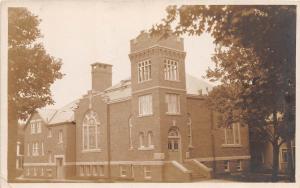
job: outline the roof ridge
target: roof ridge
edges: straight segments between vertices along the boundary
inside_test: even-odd
[[[54,118],[58,111],[59,110],[55,110],[55,112],[52,116],[48,121],[47,124],[49,124],[53,118]]]

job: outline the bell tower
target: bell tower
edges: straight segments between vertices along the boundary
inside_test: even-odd
[[[146,160],[153,160],[153,156],[161,156],[160,159],[169,159],[181,161],[184,144],[181,140],[176,147],[178,151],[176,154],[171,156],[168,152],[168,133],[170,129],[176,129],[181,136],[185,136],[186,120],[186,92],[185,69],[185,56],[183,39],[173,35],[168,36],[167,38],[160,36],[152,36],[148,33],[142,31],[138,37],[130,41],[130,52],[129,56],[131,63],[131,76],[132,98],[132,120],[135,125],[136,135],[143,135],[137,140],[141,140],[144,136],[144,147],[149,149],[146,142],[150,139],[153,143],[153,155]],[[149,131],[155,139],[147,137]],[[139,142],[135,145],[141,145]]]

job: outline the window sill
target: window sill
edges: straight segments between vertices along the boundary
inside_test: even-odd
[[[151,177],[144,177],[145,180],[151,180],[153,178]]]
[[[138,116],[139,118],[144,117],[146,117],[153,116],[153,112],[152,114],[147,114],[143,115],[139,114]]]
[[[102,149],[92,149],[90,150],[82,150],[82,153],[86,153],[95,152],[102,152]]]
[[[152,79],[147,79],[149,80],[138,81],[138,84],[141,84],[147,82],[152,81]]]
[[[166,112],[167,115],[176,116],[181,115],[181,113],[174,113]]]
[[[139,147],[138,150],[147,150],[145,151],[149,150],[153,150],[154,148],[154,146],[150,146],[152,147]]]
[[[182,81],[178,79],[178,80],[173,79],[175,80],[169,79],[163,79],[166,81],[176,82],[180,82]]]
[[[232,148],[230,147],[235,148],[242,147],[242,145],[240,144],[222,144],[222,147],[228,148]]]

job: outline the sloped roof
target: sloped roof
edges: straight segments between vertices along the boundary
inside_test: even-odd
[[[49,123],[50,124],[55,124],[65,122],[70,122],[74,121],[74,110],[77,108],[79,100],[76,100],[68,104],[60,109],[58,109],[53,117]]]
[[[116,84],[108,88],[104,91],[104,96],[108,97],[111,101],[119,100],[120,99],[127,98],[131,96],[131,79],[129,78],[124,80],[123,80]],[[194,95],[200,95],[201,92],[199,91],[202,91],[202,94],[208,94],[207,91],[210,91],[213,87],[213,86],[203,80],[197,78],[188,74],[186,74],[186,82],[187,94]]]
[[[51,125],[59,123],[70,122],[74,121],[74,111],[78,104],[79,100],[80,99],[78,99],[74,101],[57,110],[53,109],[37,109],[38,114],[39,114],[44,121],[49,125]]]
[[[48,123],[54,115],[55,114],[57,110],[53,109],[37,109],[37,111],[40,116],[43,120],[44,122]]]
[[[211,91],[213,87],[212,85],[201,79],[199,79],[191,75],[187,74],[186,77],[186,82],[187,94],[199,95],[200,93],[200,89],[202,92],[202,94],[208,94],[207,90],[208,91]]]

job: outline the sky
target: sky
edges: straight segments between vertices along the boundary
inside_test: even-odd
[[[65,1],[55,2],[46,1],[26,4],[27,8],[42,20],[39,27],[43,36],[42,41],[48,53],[52,56],[62,59],[63,64],[61,70],[66,75],[61,79],[56,81],[51,87],[53,97],[55,104],[46,108],[59,108],[78,98],[87,93],[91,88],[91,69],[90,65],[95,62],[109,63],[113,65],[113,84],[130,76],[129,44],[130,40],[138,36],[140,31],[150,29],[153,24],[160,23],[161,19],[166,15],[165,9],[171,1],[116,1],[112,2],[104,1]],[[187,54],[186,59],[186,72],[198,78],[203,78],[208,67],[213,67],[211,57],[214,52],[213,38],[209,34],[205,33],[203,35],[195,37],[184,37],[185,50]]]

